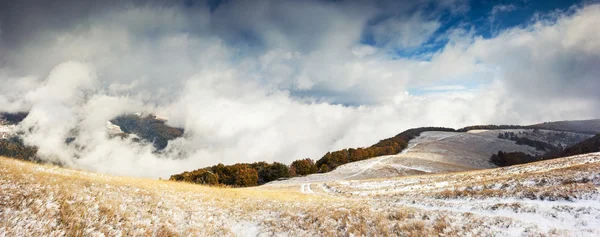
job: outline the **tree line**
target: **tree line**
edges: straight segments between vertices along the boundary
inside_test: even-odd
[[[177,181],[182,181],[200,184],[213,185],[224,185],[236,187],[246,187],[259,185],[282,178],[288,178],[291,176],[289,167],[283,163],[275,162],[271,163],[263,162],[257,162],[253,163],[240,163],[232,165],[226,165],[220,164],[174,175],[170,176],[170,180]]]

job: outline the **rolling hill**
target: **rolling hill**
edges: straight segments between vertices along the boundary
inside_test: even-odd
[[[499,138],[497,134],[506,132],[519,133],[537,141],[569,145],[575,144],[592,136],[587,134],[569,133],[547,130],[533,132],[533,129],[501,129],[497,130],[472,130],[468,132],[453,132],[431,131],[424,132],[414,139],[410,140],[407,148],[400,153],[395,155],[382,156],[370,159],[350,163],[340,166],[334,170],[327,173],[297,177],[279,182],[289,183],[322,182],[340,180],[348,180],[382,178],[435,173],[440,173],[494,168],[498,166],[490,162],[490,156],[500,151],[509,152],[520,152],[531,155],[543,155],[547,152],[525,144],[519,144],[511,140]]]

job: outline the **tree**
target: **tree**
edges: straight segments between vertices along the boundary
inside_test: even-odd
[[[245,187],[254,186],[258,185],[258,172],[254,169],[250,167],[245,167],[238,169],[236,173],[235,174],[235,186],[241,187]]]
[[[330,171],[329,167],[325,164],[322,164],[319,168],[319,173],[325,173]]]
[[[197,183],[211,185],[217,185],[219,184],[219,180],[218,176],[211,171],[205,170],[198,175],[197,175],[194,182]]]
[[[264,169],[262,173],[259,173],[259,176],[262,177],[262,178],[264,182],[268,182],[276,180],[282,178],[288,178],[290,177],[289,168],[288,166],[282,163],[276,162],[274,162],[265,169]]]
[[[291,171],[292,171],[296,174],[294,175],[302,176],[315,173],[319,170],[318,169],[313,160],[309,158],[305,158],[307,159],[298,160],[294,161],[291,165]]]

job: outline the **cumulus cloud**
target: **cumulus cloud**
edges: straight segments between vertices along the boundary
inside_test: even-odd
[[[599,6],[591,5],[567,14],[506,30],[492,38],[482,38],[473,33],[458,29],[447,31],[449,41],[426,60],[400,57],[389,53],[394,48],[417,47],[431,39],[443,23],[422,13],[430,1],[334,2],[312,1],[262,1],[249,5],[249,1],[227,1],[212,9],[203,3],[190,6],[158,1],[112,2],[99,1],[92,4],[98,11],[93,11],[81,4],[70,5],[74,11],[38,8],[26,9],[19,3],[0,5],[0,21],[3,30],[0,36],[0,111],[31,111],[20,126],[26,143],[40,147],[39,156],[75,167],[114,174],[159,177],[218,163],[266,161],[290,162],[307,156],[317,159],[327,151],[348,147],[367,146],[410,127],[423,126],[441,126],[456,127],[486,123],[532,123],[550,120],[591,118],[600,115],[597,111],[599,96],[594,90],[599,87],[600,37],[594,27],[600,15]],[[171,141],[164,152],[156,153],[151,146],[107,135],[106,121],[122,113],[151,112],[167,116],[169,125],[185,128],[184,137]],[[467,9],[462,1],[444,1],[434,5],[436,10],[459,14]],[[415,87],[434,92],[415,96],[408,92]],[[375,44],[364,44],[364,36],[375,31]],[[31,17],[19,17],[13,12],[21,8]],[[46,21],[57,14],[65,14],[60,19]],[[76,136],[73,142],[65,144],[65,138]],[[461,85],[477,85],[475,89]]]
[[[387,19],[380,23],[372,27],[372,32],[374,40],[377,45],[399,49],[408,48],[412,48],[420,46],[430,39],[432,35],[436,32],[441,25],[437,20],[427,20],[418,14],[407,18],[402,18],[396,17]]]

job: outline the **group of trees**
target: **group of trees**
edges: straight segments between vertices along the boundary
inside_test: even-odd
[[[291,163],[290,170],[289,172],[291,176],[304,176],[310,174],[317,173],[318,169],[315,163],[312,159],[308,158],[305,159],[297,160]]]
[[[530,139],[526,137],[520,137],[516,134],[513,132],[507,132],[503,133],[499,133],[498,138],[503,139],[511,140],[516,142],[516,144],[521,145],[525,145],[533,147],[540,151],[545,151],[547,152],[560,150],[561,148],[557,147],[552,144],[541,141],[535,140]]]
[[[0,139],[0,156],[11,157],[24,160],[35,161],[39,161],[36,156],[37,148],[32,146],[26,146],[23,142],[19,137],[14,136],[8,139]]]
[[[153,115],[139,116],[131,114],[119,116],[110,121],[114,124],[119,126],[124,133],[138,135],[140,138],[152,143],[157,150],[163,150],[167,145],[169,140],[172,140],[177,138],[183,136],[184,130],[181,128],[176,128],[166,125],[164,121],[158,119]]]
[[[532,156],[522,152],[506,152],[500,151],[496,154],[494,154],[490,157],[490,161],[494,164],[500,167],[522,164],[538,161],[543,159],[538,157]]]
[[[270,163],[264,162],[256,162],[251,164],[245,163],[240,163],[232,165],[225,165],[221,164],[192,171],[170,176],[170,180],[179,181],[210,185],[224,185],[236,187],[246,187],[259,185],[282,178],[290,178],[290,169],[287,165],[277,162]]]
[[[456,130],[458,132],[467,132],[471,130],[491,130],[510,129],[526,129],[530,128],[529,126],[513,125],[477,125],[473,126],[469,126]]]

